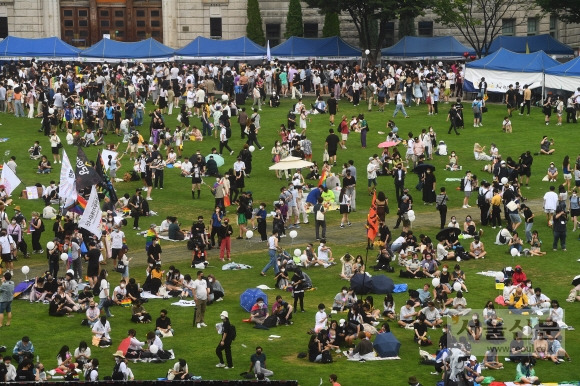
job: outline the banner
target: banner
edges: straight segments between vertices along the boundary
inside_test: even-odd
[[[370,242],[373,242],[378,232],[379,219],[378,218],[376,204],[376,190],[373,194],[373,196],[371,204],[367,218],[367,236]]]
[[[11,194],[21,182],[21,181],[16,175],[12,169],[4,162],[2,173],[0,179],[0,185],[5,185],[5,190],[8,195],[12,195]]]
[[[81,147],[78,147],[76,162],[75,179],[76,177],[76,187],[79,192],[91,186],[102,183],[102,179],[97,173]]]
[[[103,149],[101,154],[101,158],[103,163],[104,169],[104,170],[108,171],[110,167],[109,164],[109,160],[108,156],[110,155],[112,158],[111,157],[111,162],[115,162],[117,158],[118,154],[116,151],[110,151],[112,150]]]
[[[65,150],[63,148],[62,153],[62,157],[60,178],[59,193],[60,197],[67,199],[71,198],[75,199],[77,194],[76,187],[76,180],[75,173]]]
[[[100,238],[101,236],[101,222],[102,212],[100,206],[98,195],[95,184],[92,187],[90,196],[83,214],[80,219],[79,224],[78,222],[79,228],[85,229],[89,231],[93,234]]]

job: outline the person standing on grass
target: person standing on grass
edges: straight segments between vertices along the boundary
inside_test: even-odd
[[[522,103],[519,115],[523,115],[524,113],[524,109],[527,108],[527,116],[531,115],[530,114],[532,92],[528,85],[524,85],[523,88],[523,103]]]
[[[207,282],[204,278],[203,271],[197,271],[197,279],[193,282],[194,292],[194,300],[196,305],[195,310],[195,322],[198,329],[202,327],[207,327],[204,320],[209,290],[207,286]]]
[[[276,275],[279,273],[279,268],[277,262],[278,237],[278,232],[275,228],[271,235],[268,239],[268,251],[270,260],[269,260],[268,264],[264,267],[260,273],[262,276],[266,276],[266,273],[270,267],[273,267]]]
[[[559,240],[563,251],[566,251],[566,239],[567,231],[566,226],[568,219],[567,214],[560,205],[553,216],[553,222],[552,224],[554,240],[553,241],[553,250],[557,252],[557,246]]]
[[[405,117],[405,118],[409,118],[409,117],[405,110],[404,103],[404,98],[401,90],[399,90],[396,96],[396,107],[393,114],[393,119],[397,115],[400,110]]]
[[[438,194],[435,200],[436,204],[436,208],[439,212],[440,216],[440,229],[444,228],[447,222],[446,223],[447,205],[448,199],[449,199],[446,193],[446,188],[441,186],[440,190],[440,194]]]
[[[220,317],[222,321],[221,334],[221,339],[216,349],[216,354],[220,362],[215,366],[219,368],[232,369],[234,368],[233,363],[231,351],[231,344],[234,338],[233,333],[233,328],[230,323],[229,319],[229,315],[227,311],[222,311]],[[227,366],[224,363],[222,351],[225,351]]]
[[[2,278],[2,283],[0,286],[0,327],[4,327],[4,315],[6,312],[6,322],[5,326],[11,326],[12,312],[11,307],[13,298],[14,288],[14,283],[12,280],[12,274],[9,272],[5,272]]]

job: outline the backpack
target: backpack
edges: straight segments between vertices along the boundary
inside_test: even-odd
[[[226,137],[227,139],[231,138],[232,132],[230,127],[228,126],[225,127],[226,131]]]
[[[486,194],[484,193],[479,193],[477,199],[477,203],[478,207],[480,207],[486,204]]]
[[[134,144],[138,144],[139,140],[138,134],[137,136],[136,134],[131,137],[131,143]]]
[[[460,182],[460,188],[459,186],[460,191],[464,191],[465,187],[465,178],[462,178]]]
[[[93,295],[95,296],[99,296],[101,290],[100,288],[100,284],[101,286],[100,280],[97,280],[97,282],[93,287]]]
[[[119,372],[120,367],[120,363],[118,364],[116,364],[113,370],[112,376],[112,380],[124,380],[124,373],[120,371]]]
[[[231,341],[234,341],[236,339],[237,335],[236,327],[235,326],[230,324],[229,337],[230,335]]]
[[[321,363],[324,364],[332,363],[333,362],[331,354],[329,350],[324,350],[322,353]]]

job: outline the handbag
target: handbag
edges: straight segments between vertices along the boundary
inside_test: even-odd
[[[121,260],[117,265],[115,269],[116,272],[123,273],[125,272],[125,265]]]
[[[323,162],[328,161],[329,161],[329,154],[327,150],[325,148],[323,155]]]
[[[319,209],[316,213],[316,220],[319,221],[324,221],[325,219],[325,215],[321,208],[319,208]]]
[[[58,142],[57,147],[59,149],[63,148],[63,144],[60,142]]]

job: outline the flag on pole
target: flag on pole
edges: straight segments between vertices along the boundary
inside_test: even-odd
[[[77,193],[76,188],[75,177],[75,173],[73,169],[67,154],[63,148],[62,154],[61,171],[60,175],[59,194],[61,198],[68,199],[76,199]]]
[[[368,215],[367,216],[367,236],[370,242],[373,242],[378,232],[379,219],[378,219],[376,203],[376,192],[375,190],[372,200]]]
[[[325,169],[322,173],[321,177],[319,178],[318,187],[326,187],[326,183],[327,175],[328,174],[326,170]]]
[[[82,215],[84,212],[86,208],[87,204],[87,202],[82,196],[78,195],[76,199],[77,200],[72,201],[74,202],[66,207],[65,206],[65,210]]]
[[[269,40],[267,42],[266,53],[266,57],[268,61],[271,61],[271,54]]]
[[[102,183],[102,178],[98,175],[94,168],[89,161],[86,155],[80,146],[78,148],[76,162],[76,168],[75,172],[76,180],[76,187],[79,192],[93,185]]]
[[[100,208],[99,199],[95,184],[92,187],[90,196],[83,214],[80,219],[79,223],[79,227],[87,230],[98,237],[102,236],[101,235],[101,222],[102,212]]]
[[[526,49],[525,53],[528,54],[530,53],[529,45],[527,41],[526,44]]]
[[[16,175],[12,169],[4,162],[0,180],[0,185],[4,185],[5,191],[9,196],[12,193],[21,182],[21,181]]]

